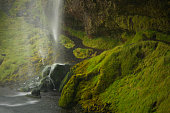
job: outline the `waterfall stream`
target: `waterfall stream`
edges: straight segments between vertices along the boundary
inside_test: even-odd
[[[62,18],[61,14],[62,10],[62,0],[53,0],[52,10],[53,18],[51,22],[51,26],[53,37],[56,42],[58,41],[58,38],[60,31],[61,18]],[[51,74],[54,69],[56,65],[57,64],[53,64],[51,67],[51,69],[49,75],[48,74],[49,79],[53,85],[53,90],[56,90],[54,82],[51,77]]]
[[[60,32],[61,22],[62,14],[61,16],[62,10],[62,0],[53,0],[52,8],[52,12],[53,18],[51,22],[51,26],[53,37],[56,42],[58,41],[58,37]]]

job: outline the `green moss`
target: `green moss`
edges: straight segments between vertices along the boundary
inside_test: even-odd
[[[168,18],[155,18],[144,16],[135,15],[133,16],[125,16],[121,15],[119,16],[115,16],[114,18],[115,22],[119,25],[120,28],[130,30],[128,31],[133,31],[138,32],[142,30],[155,30],[167,32],[169,31],[169,25]]]
[[[69,48],[73,48],[75,46],[74,42],[67,37],[63,35],[60,35],[59,40],[60,38],[60,43],[64,46],[69,49]]]
[[[69,80],[69,81],[63,89],[65,92],[62,93],[64,93],[62,97],[61,97],[59,101],[59,105],[65,108],[67,108],[73,106],[74,102],[73,104],[73,100],[75,95],[76,87],[79,83],[80,77],[81,75],[77,76],[72,76],[72,80]]]
[[[89,38],[86,34],[86,33],[82,31],[74,30],[70,28],[69,29],[68,27],[64,29],[66,30],[72,35],[76,37],[80,38],[85,46],[94,48],[99,49],[105,50],[107,49],[111,49],[113,48],[120,43],[120,40],[118,38],[112,37],[101,37]]]
[[[168,46],[161,43],[159,43],[157,49],[147,55],[143,62],[139,64],[137,69],[138,71],[134,74],[136,75],[129,75],[120,80],[118,80],[111,85],[104,93],[100,95],[103,101],[107,102],[108,103],[112,103],[111,105],[111,109],[115,109],[116,106],[116,112],[136,112],[140,113],[147,112],[151,112],[155,111],[160,112],[160,109],[164,111],[165,112],[169,112],[168,109],[164,109],[164,107],[159,106],[163,103],[167,103],[163,105],[168,106],[167,100],[169,97],[168,90],[169,72],[168,70],[169,66],[166,66],[164,60],[163,60],[166,55],[165,55],[169,49],[167,49],[163,48]],[[140,72],[139,70],[140,67]]]
[[[153,40],[162,41],[167,43],[170,42],[170,35],[159,32],[155,31],[144,31],[143,34],[148,40]]]
[[[75,48],[77,49],[73,50],[73,53],[76,58],[84,59],[87,58],[94,56],[95,56],[95,54],[93,50],[94,49],[89,49]]]
[[[123,32],[121,35],[122,41],[128,43],[130,42],[128,41],[131,41],[133,39],[134,35],[134,33]]]
[[[70,107],[69,105],[72,103],[81,105],[85,112],[130,112],[128,113],[136,112],[140,113],[155,112],[163,112],[168,113],[168,102],[169,96],[168,92],[169,90],[168,86],[170,85],[169,78],[169,63],[167,63],[169,60],[169,52],[170,48],[167,44],[155,41],[141,41],[143,42],[138,42],[132,45],[124,46],[120,46],[111,50],[105,52],[100,55],[84,61],[78,64],[74,68],[74,75],[65,86],[62,92],[59,104],[62,107]],[[74,79],[78,77],[80,79]]]
[[[133,34],[129,35],[127,33],[123,33],[122,36],[123,39],[127,41],[125,41],[125,46],[132,44],[133,44],[143,41],[150,41],[148,40],[153,41],[158,41],[166,43],[169,43],[170,41],[170,35],[166,34],[156,31],[148,30],[143,30],[145,31],[136,32],[136,33],[134,36]]]
[[[25,4],[27,0],[21,0],[23,1],[17,0],[16,0],[12,6],[11,11],[10,9],[10,14],[15,17],[19,11],[23,11],[27,9],[26,8]]]

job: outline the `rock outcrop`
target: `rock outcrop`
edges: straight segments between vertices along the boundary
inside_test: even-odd
[[[136,32],[142,30],[155,30],[167,33],[170,31],[169,14],[169,4],[170,4],[168,0],[129,0],[78,0],[66,0],[65,5],[66,21],[66,25],[69,26],[73,28],[84,28],[88,36],[98,35],[102,36],[107,35],[118,32],[118,33],[126,31],[132,32]]]

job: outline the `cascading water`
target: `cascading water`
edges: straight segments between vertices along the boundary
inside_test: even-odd
[[[53,37],[56,42],[58,41],[58,37],[60,33],[61,22],[62,14],[61,16],[62,12],[62,1],[64,0],[53,0],[52,5],[52,13],[53,17],[51,23],[51,28]]]
[[[56,42],[58,42],[58,38],[60,34],[61,29],[60,31],[61,24],[62,14],[61,16],[62,12],[62,4],[63,0],[53,0],[52,3],[52,7],[51,5],[52,9],[52,16],[51,23],[50,25],[52,34],[55,41]],[[55,85],[53,79],[52,81],[51,74],[57,64],[53,64],[51,67],[51,68],[50,72],[48,76],[49,78],[49,83],[51,80],[51,82],[53,86],[53,90],[57,90],[55,89]]]
[[[44,24],[46,27],[46,23],[48,24],[46,29],[48,30],[44,32],[48,35],[50,43],[51,43],[50,46],[51,50],[50,51],[52,51],[51,60],[50,58],[51,62],[49,63],[55,63],[57,58],[58,53],[59,55],[59,50],[57,48],[58,45],[57,44],[59,35],[60,35],[61,28],[62,12],[62,8],[63,0],[52,0],[48,1],[46,6],[45,7],[47,8],[43,8],[42,12],[41,12],[45,17],[46,18],[42,20],[46,20],[41,23],[42,27]],[[45,59],[49,58],[48,57],[48,54],[49,50],[44,49],[47,48],[49,48],[47,43],[43,43],[45,44],[40,44],[39,47],[39,55],[42,59],[41,60],[43,64],[43,65],[47,65],[45,63]],[[49,36],[50,33],[50,38]],[[59,62],[61,61],[56,61]],[[52,41],[51,39],[52,37]]]
[[[54,82],[51,77],[51,73],[52,73],[57,64],[53,64],[51,67],[50,72],[48,76],[49,80],[49,82],[51,82],[53,86],[53,90],[56,90]]]

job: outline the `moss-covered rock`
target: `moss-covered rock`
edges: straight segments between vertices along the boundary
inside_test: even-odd
[[[119,46],[111,50],[104,52],[100,55],[84,61],[74,66],[74,74],[65,86],[64,86],[59,103],[60,106],[66,108],[71,107],[75,105],[80,105],[84,112],[136,112],[140,113],[157,111],[156,112],[168,112],[168,100],[169,96],[168,92],[169,78],[169,49],[170,51],[169,45],[161,42],[153,41],[141,41],[134,44],[127,45],[123,46]]]
[[[60,38],[60,42],[65,48],[69,49],[74,47],[75,46],[74,42],[67,37],[63,35],[60,35],[59,40]]]
[[[121,40],[121,34],[119,34],[115,33],[109,36],[101,37],[89,38],[87,34],[83,31],[79,30],[75,30],[69,27],[64,27],[64,30],[70,33],[70,35],[74,36],[82,40],[83,45],[88,46],[86,47],[94,48],[102,50],[106,50],[111,49],[118,45],[122,43]]]
[[[84,59],[87,58],[92,57],[94,52],[93,53],[93,49],[87,49],[77,48],[73,51],[73,55],[74,54],[76,58]]]
[[[59,90],[61,82],[65,77],[70,70],[71,65],[67,64],[55,64],[57,63],[54,64],[50,66],[46,66],[43,71],[42,73],[42,77],[43,77],[40,82],[39,86],[38,86],[41,91],[46,91],[55,90]]]

